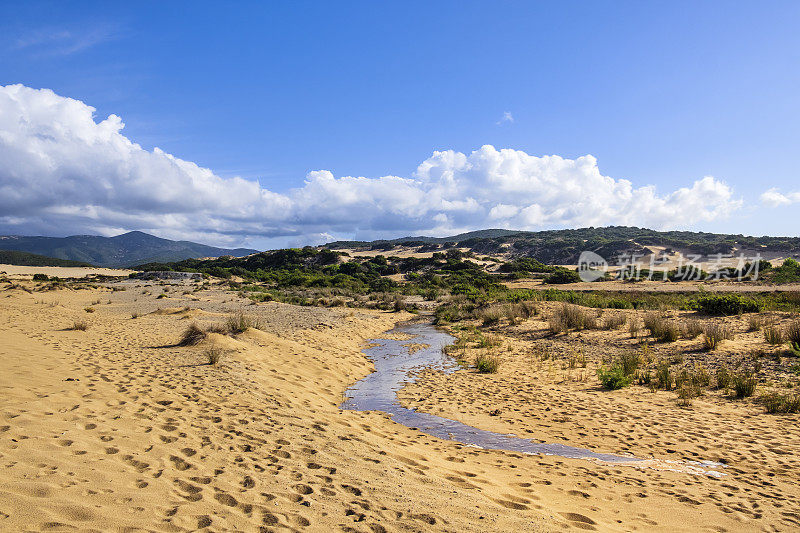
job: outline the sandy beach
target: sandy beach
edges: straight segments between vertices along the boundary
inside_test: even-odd
[[[692,413],[676,408],[666,393],[642,395],[630,389],[607,393],[591,381],[571,381],[555,370],[549,379],[526,359],[524,345],[500,373],[488,377],[464,370],[450,376],[432,373],[402,392],[405,403],[486,429],[613,452],[669,459],[701,458],[728,462],[722,478],[472,448],[434,438],[395,423],[382,414],[339,410],[345,389],[373,369],[360,349],[409,314],[337,308],[298,307],[271,302],[257,305],[219,289],[127,281],[110,287],[37,292],[29,282],[24,289],[0,286],[0,526],[1,530],[166,531],[290,530],[333,531],[543,531],[579,529],[609,531],[771,531],[798,528],[797,416],[765,416],[753,406],[731,406],[710,398],[697,401]],[[212,326],[238,310],[260,319],[260,327],[230,337],[212,333],[195,346],[176,345],[190,322]],[[224,353],[220,364],[207,365],[209,349]],[[86,321],[87,331],[71,330],[76,321]]]

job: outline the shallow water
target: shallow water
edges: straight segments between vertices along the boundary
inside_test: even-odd
[[[386,336],[397,336],[414,337],[408,340],[397,340],[384,338],[370,339],[371,347],[363,351],[374,363],[376,371],[357,382],[346,391],[347,400],[341,405],[342,409],[364,411],[381,411],[390,414],[393,421],[435,437],[458,442],[469,446],[530,454],[559,456],[564,458],[583,459],[636,467],[707,475],[717,477],[726,475],[714,469],[724,468],[722,464],[709,461],[681,461],[649,459],[595,452],[591,450],[559,444],[543,443],[510,435],[481,430],[450,419],[401,407],[396,393],[407,383],[415,381],[415,374],[420,370],[430,368],[452,373],[460,367],[455,360],[445,354],[443,348],[454,341],[453,337],[426,323],[413,323],[400,326],[388,332]],[[415,350],[409,349],[409,345],[429,345]]]
[[[396,328],[388,333],[414,335],[412,340],[373,339],[369,342],[375,345],[363,351],[373,362],[377,370],[356,383],[346,391],[347,398],[341,409],[365,411],[376,410],[390,414],[393,421],[441,439],[456,441],[466,445],[525,453],[553,455],[570,458],[594,459],[606,462],[624,462],[641,461],[634,457],[600,453],[585,449],[558,444],[542,443],[509,435],[481,430],[453,420],[405,408],[400,405],[396,393],[408,382],[414,382],[414,372],[428,367],[450,373],[460,368],[454,359],[444,354],[443,348],[454,341],[453,337],[425,323],[413,323]],[[405,345],[410,343],[430,345],[412,353]]]

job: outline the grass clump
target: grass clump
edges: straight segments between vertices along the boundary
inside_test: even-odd
[[[713,323],[705,326],[703,330],[703,345],[708,350],[715,350],[723,340],[733,339],[733,334],[730,329],[721,324]]]
[[[71,330],[80,331],[86,331],[88,328],[88,323],[84,320],[75,320],[72,325]]]
[[[94,313],[95,309],[92,307],[87,307],[83,310],[87,313]]]
[[[670,361],[666,359],[661,359],[656,363],[655,378],[655,388],[660,388],[668,391],[673,389],[674,379],[672,374]]]
[[[214,366],[220,363],[224,355],[224,351],[220,348],[216,346],[211,346],[205,353],[208,359],[208,364]]]
[[[474,366],[479,373],[497,373],[502,362],[502,358],[500,356],[491,354],[480,354],[476,357]]]
[[[596,317],[580,307],[573,304],[565,303],[554,311],[549,320],[550,327],[550,331],[555,333],[567,330],[573,330],[577,331],[585,329],[597,329],[597,321]]]
[[[786,326],[785,331],[785,337],[792,347],[793,351],[797,351],[800,350],[800,320],[795,319]]]
[[[800,412],[800,393],[781,394],[777,392],[770,392],[761,396],[759,400],[765,407],[766,412],[772,414],[795,413]]]
[[[703,325],[699,321],[695,320],[689,320],[683,324],[682,333],[682,337],[690,339],[694,339],[703,333]]]
[[[731,372],[727,365],[722,365],[717,369],[716,374],[716,387],[719,389],[727,389],[732,385],[733,377]]]
[[[615,314],[610,314],[605,317],[603,323],[603,329],[607,330],[611,330],[620,328],[626,324],[627,320],[625,314],[621,313],[613,313]]]
[[[752,396],[755,392],[757,385],[757,379],[750,371],[741,371],[736,373],[732,377],[732,387],[736,398],[739,399]]]
[[[637,372],[642,363],[642,355],[635,351],[631,351],[624,353],[614,361],[610,367],[601,366],[596,372],[603,388],[610,390],[617,390],[625,387],[629,385],[637,375]]]
[[[762,317],[758,314],[752,314],[747,317],[747,331],[751,332],[760,330],[763,324]]]
[[[178,344],[180,346],[192,346],[198,344],[205,338],[207,334],[205,330],[201,328],[198,324],[193,322],[187,328],[182,335],[181,339]]]
[[[679,338],[681,333],[680,329],[676,323],[667,319],[658,312],[647,312],[644,317],[644,327],[650,331],[651,336],[662,342],[674,342]]]
[[[771,345],[779,345],[783,343],[783,333],[781,329],[772,323],[771,325],[764,327],[764,337],[766,342]]]
[[[241,333],[250,328],[259,329],[261,325],[258,319],[245,314],[240,311],[228,317],[225,322],[225,327],[228,333],[233,334]]]
[[[638,317],[634,316],[628,323],[628,331],[630,338],[637,338],[640,330],[640,324],[638,320]]]

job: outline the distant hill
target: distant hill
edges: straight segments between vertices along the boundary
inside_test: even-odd
[[[46,266],[69,267],[89,267],[94,265],[83,262],[61,259],[25,252],[9,250],[0,250],[0,264],[23,266]]]
[[[436,251],[452,247],[467,248],[477,254],[493,255],[500,254],[510,257],[530,257],[547,264],[575,264],[581,252],[587,250],[593,251],[606,258],[612,259],[624,254],[636,253],[647,254],[655,247],[683,251],[704,256],[734,253],[738,250],[756,251],[797,257],[800,252],[800,237],[755,237],[740,235],[682,231],[657,231],[644,228],[621,226],[541,231],[537,232],[490,229],[461,234],[450,237],[406,237],[392,240],[360,241],[340,241],[329,243],[323,246],[330,249],[361,249],[387,251],[398,246],[415,247],[420,251]]]
[[[36,236],[0,236],[0,250],[12,250],[32,253],[57,259],[76,261],[106,267],[125,267],[148,262],[171,262],[192,258],[229,256],[240,257],[256,253],[257,250],[240,248],[228,249],[214,247],[187,241],[176,241],[160,238],[137,230],[113,237],[107,237],[87,235],[65,237],[61,238]]]

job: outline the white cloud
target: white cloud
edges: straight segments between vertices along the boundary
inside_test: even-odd
[[[222,178],[210,170],[159,150],[147,151],[122,135],[123,121],[114,115],[96,123],[93,108],[77,100],[59,96],[47,89],[37,90],[19,85],[0,87],[0,233],[49,234],[98,233],[109,235],[136,228],[172,238],[184,238],[219,244],[241,244],[250,239],[282,239],[286,242],[319,242],[336,238],[373,238],[423,233],[439,235],[486,227],[529,229],[626,224],[659,228],[688,228],[700,222],[723,219],[742,205],[729,186],[710,176],[685,187],[660,195],[653,186],[635,187],[630,181],[603,176],[593,155],[568,160],[557,156],[533,156],[521,151],[484,146],[469,154],[452,151],[437,151],[419,165],[413,176],[337,177],[325,170],[309,172],[301,186],[282,195],[263,188],[258,183],[236,177]]]
[[[500,120],[495,123],[498,125],[500,125],[506,122],[512,123],[514,122],[514,118],[511,112],[505,111],[503,115]]]
[[[784,194],[780,192],[777,188],[771,188],[761,194],[760,199],[763,204],[769,207],[778,207],[800,202],[800,192],[792,192]]]

